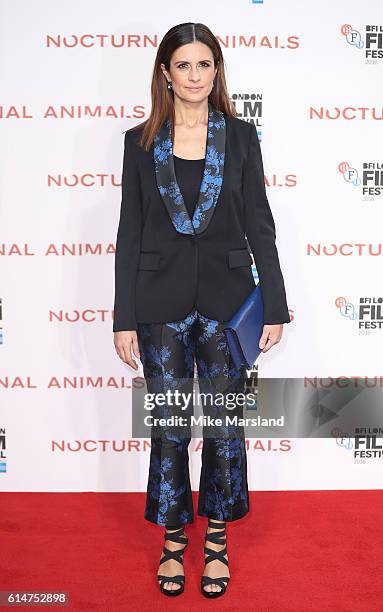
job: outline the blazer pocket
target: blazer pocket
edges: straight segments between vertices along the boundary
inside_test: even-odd
[[[139,261],[138,270],[155,270],[159,269],[160,257],[160,252],[141,252]]]
[[[252,263],[252,258],[248,249],[244,248],[245,249],[233,249],[228,252],[228,264],[230,268],[233,268],[241,266],[251,266],[253,262]]]

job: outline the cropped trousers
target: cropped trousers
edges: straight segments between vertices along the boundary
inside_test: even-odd
[[[249,512],[249,501],[246,450],[244,428],[233,417],[241,418],[243,414],[243,404],[235,400],[238,394],[244,397],[245,387],[246,365],[239,369],[234,366],[223,329],[224,323],[206,317],[194,308],[184,319],[173,322],[161,323],[139,323],[137,332],[139,348],[147,392],[153,394],[172,392],[174,397],[175,391],[193,396],[195,363],[197,368],[199,393],[207,399],[201,403],[202,429],[202,457],[198,501],[198,515],[221,521],[235,521]],[[144,518],[158,525],[174,525],[194,522],[194,514],[190,481],[188,448],[191,438],[190,420],[195,402],[191,400],[187,406],[176,406],[174,401],[165,401],[152,409],[152,416],[162,423],[151,425],[151,448]],[[168,423],[175,414],[184,416],[187,424],[180,426]],[[226,415],[231,416],[228,423]]]

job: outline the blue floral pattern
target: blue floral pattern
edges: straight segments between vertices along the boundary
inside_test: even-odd
[[[205,161],[203,177],[201,182],[198,201],[191,220],[176,178],[174,163],[172,143],[172,125],[170,119],[166,120],[154,138],[153,153],[157,185],[172,222],[177,232],[184,234],[197,234],[205,230],[211,219],[216,206],[223,182],[225,154],[226,130],[225,114],[213,108],[209,101],[208,106],[208,123]]]
[[[196,361],[200,393],[211,393],[212,401],[203,406],[204,414],[216,417],[222,416],[224,408],[215,399],[215,393],[244,392],[245,368],[235,369],[224,333],[224,323],[210,319],[194,309],[183,319],[175,322],[138,324],[138,341],[148,392],[181,389],[193,393],[194,363]],[[249,511],[249,500],[247,478],[246,448],[243,427],[222,425],[212,431],[207,425],[203,431],[202,462],[197,514],[219,520],[232,521],[242,517]],[[184,431],[179,436],[176,427],[158,426],[151,429],[151,451],[145,511],[145,518],[159,525],[194,522],[194,514],[190,481],[188,448],[191,438],[190,428],[186,436]],[[164,404],[153,409],[153,417],[171,416],[175,410],[173,406]],[[242,417],[242,406],[238,405],[231,413]],[[187,414],[193,414],[192,406]]]

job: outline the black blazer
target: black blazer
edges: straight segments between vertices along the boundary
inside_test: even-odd
[[[145,151],[137,142],[143,123],[125,132],[122,180],[122,196],[115,257],[115,294],[113,331],[137,330],[137,323],[172,322],[183,318],[195,307],[205,316],[221,321],[228,321],[255,287],[249,245],[253,254],[261,285],[264,304],[265,324],[288,323],[290,318],[286,300],[285,287],[275,243],[275,225],[266,194],[262,158],[257,132],[254,125],[237,118],[231,118],[213,109],[209,101],[209,116],[204,177],[201,184],[200,197],[191,220],[176,182],[172,149],[170,120],[164,123],[149,151]]]

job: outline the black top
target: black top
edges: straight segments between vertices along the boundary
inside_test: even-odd
[[[194,160],[181,158],[174,155],[173,154],[175,170],[177,181],[190,217],[192,219],[198,199],[203,174],[205,158]]]

